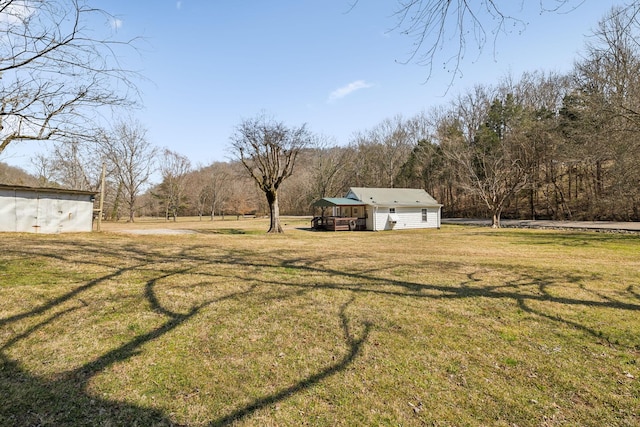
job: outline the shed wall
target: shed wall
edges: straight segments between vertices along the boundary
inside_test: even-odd
[[[8,190],[0,190],[0,231],[7,232],[57,233],[64,232],[90,232],[92,228],[93,204],[91,196],[82,194],[49,193],[36,191]]]

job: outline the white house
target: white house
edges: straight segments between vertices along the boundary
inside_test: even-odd
[[[441,205],[423,189],[389,188],[373,188],[351,187],[344,198],[324,198],[313,204],[319,207],[332,209],[332,216],[314,217],[313,228],[322,228],[334,230],[348,229],[353,230],[380,230],[430,228],[440,228],[441,222]]]
[[[0,232],[21,232],[44,233],[77,232],[90,232],[92,228],[94,192],[74,190],[6,185],[0,184]]]

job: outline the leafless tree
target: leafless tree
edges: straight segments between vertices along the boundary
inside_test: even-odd
[[[109,174],[113,176],[117,182],[118,194],[122,193],[127,210],[129,221],[134,221],[137,198],[148,184],[156,165],[158,149],[149,142],[146,137],[147,129],[140,123],[133,119],[118,122],[110,131],[104,131],[98,141],[98,147],[108,164]]]
[[[216,162],[209,166],[201,169],[197,173],[199,177],[196,181],[195,190],[196,190],[192,196],[196,201],[195,205],[198,206],[198,214],[201,215],[206,211],[210,216],[212,221],[217,213],[223,216],[225,205],[231,191],[231,184],[234,174],[229,164],[222,162]]]
[[[349,185],[347,176],[349,173],[348,166],[353,163],[355,156],[355,151],[345,147],[331,146],[319,150],[315,155],[311,166],[312,195],[315,200],[325,197],[340,197],[344,195]]]
[[[396,186],[396,177],[409,156],[413,147],[421,137],[420,129],[416,120],[406,120],[399,115],[389,119],[385,119],[371,129],[355,134],[352,145],[356,147],[360,157],[359,174],[363,184],[369,186],[392,188]]]
[[[54,183],[54,179],[55,171],[54,163],[50,156],[44,153],[38,153],[31,157],[30,161],[35,171],[35,175],[38,181],[38,185],[43,187],[50,186]]]
[[[584,199],[589,217],[618,216],[625,220],[635,211],[636,216],[640,206],[639,181],[640,171],[640,144],[637,137],[640,127],[640,46],[638,42],[640,34],[640,6],[635,2],[628,6],[613,7],[607,16],[602,19],[587,44],[583,58],[576,62],[574,79],[576,89],[573,95],[573,105],[567,104],[565,111],[571,115],[564,115],[571,149],[576,167],[573,177],[588,184]],[[574,182],[572,187],[577,188],[578,182]]]
[[[312,211],[312,205],[315,200],[311,194],[314,185],[311,164],[314,158],[315,149],[306,149],[301,151],[296,162],[296,167],[294,173],[281,185],[279,193],[279,198],[280,212],[289,215],[309,215]]]
[[[528,206],[526,217],[536,219],[538,215],[548,217],[550,213],[550,208],[556,211],[563,209],[569,218],[571,212],[559,197],[556,172],[561,162],[559,154],[564,144],[557,131],[558,121],[558,113],[562,107],[563,100],[570,90],[570,81],[569,76],[556,73],[525,72],[517,83],[505,89],[513,94],[518,104],[532,112],[534,120],[527,123],[526,133],[528,141],[523,151],[529,157],[526,163],[530,169],[528,173],[529,180],[526,191],[525,190],[520,204],[516,198],[511,215],[525,216],[524,211],[519,212],[519,206]],[[519,123],[518,127],[522,127],[525,123]]]
[[[492,226],[496,228],[500,227],[500,220],[502,212],[507,203],[521,190],[526,187],[529,178],[528,157],[525,152],[529,146],[527,136],[528,111],[518,104],[510,92],[502,97],[498,94],[491,98],[491,91],[480,91],[475,91],[483,96],[474,103],[482,111],[474,111],[466,122],[473,122],[475,117],[485,117],[481,124],[469,135],[465,137],[465,132],[458,117],[462,116],[460,109],[453,113],[443,122],[439,131],[439,140],[444,153],[458,174],[458,185],[481,200],[490,212],[492,219]]]
[[[394,14],[396,23],[392,30],[408,36],[412,39],[413,43],[405,62],[414,62],[427,67],[428,72],[427,79],[431,77],[433,70],[442,66],[451,74],[451,83],[461,72],[461,64],[468,52],[477,56],[481,55],[488,42],[493,45],[494,55],[496,46],[501,36],[526,31],[527,23],[522,16],[525,1],[483,0],[472,2],[465,0],[399,0]],[[586,0],[539,0],[540,13],[566,13],[580,6]],[[449,47],[449,43],[453,43],[454,47]]]
[[[162,178],[162,182],[159,187],[159,191],[158,195],[165,208],[165,218],[167,219],[171,216],[175,222],[179,212],[186,200],[186,193],[189,174],[191,171],[191,164],[189,158],[171,150],[165,149],[160,162],[160,171]]]
[[[66,188],[82,190],[87,190],[96,189],[99,184],[99,171],[101,167],[101,163],[98,154],[87,145],[83,144],[78,141],[67,142],[55,144],[51,154],[51,158],[55,181]]]
[[[266,197],[270,215],[270,225],[268,233],[282,233],[279,216],[278,191],[283,181],[291,176],[298,156],[301,150],[313,144],[313,137],[304,125],[297,127],[289,128],[285,124],[266,117],[263,113],[255,118],[243,120],[237,127],[231,138],[231,150],[234,157],[240,161]]]
[[[102,35],[95,23],[103,22],[106,31],[110,22],[115,22],[108,14],[87,4],[87,0],[0,0],[0,31],[2,38],[0,45],[0,154],[14,141],[64,139],[82,139],[96,135],[95,119],[101,109],[134,105],[137,95],[133,81],[135,73],[127,70],[117,59],[121,49],[133,49],[133,40],[119,41],[112,34]]]

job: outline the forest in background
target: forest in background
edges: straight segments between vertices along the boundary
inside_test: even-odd
[[[423,188],[443,204],[444,217],[468,217],[639,221],[640,217],[640,56],[636,18],[630,9],[614,9],[599,24],[570,74],[535,71],[516,77],[506,76],[493,86],[478,85],[458,95],[452,102],[408,118],[399,116],[386,119],[373,128],[356,133],[344,146],[327,137],[316,135],[316,146],[300,152],[293,175],[282,184],[279,197],[281,214],[302,215],[312,214],[312,203],[319,198],[343,196],[350,186]],[[193,165],[189,159],[179,153],[156,147],[146,139],[145,125],[128,118],[102,134],[92,143],[82,141],[53,144],[51,151],[33,157],[34,175],[0,164],[0,183],[49,186],[98,191],[102,163],[107,165],[105,209],[106,220],[147,216],[165,217],[263,214],[267,211],[264,197],[237,161],[219,162],[208,165]]]

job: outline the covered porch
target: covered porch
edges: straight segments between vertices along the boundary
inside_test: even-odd
[[[317,230],[340,231],[359,231],[366,230],[366,205],[362,202],[357,200],[346,198],[324,198],[315,202],[312,206],[321,208],[321,215],[313,218],[311,222],[312,228]]]

